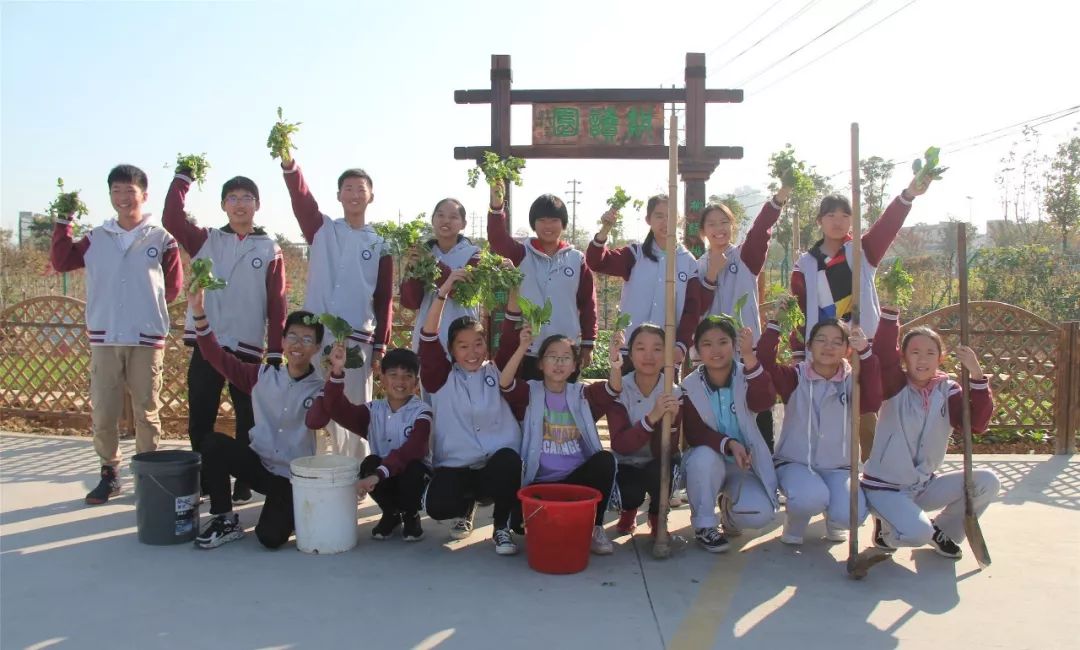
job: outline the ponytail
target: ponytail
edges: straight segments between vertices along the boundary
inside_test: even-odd
[[[655,239],[651,227],[642,245],[642,253],[650,260],[654,262],[658,262],[658,258],[653,250],[653,246]],[[657,194],[648,199],[646,210],[646,216],[651,215],[653,211],[660,202],[668,202],[668,196],[665,194]]]

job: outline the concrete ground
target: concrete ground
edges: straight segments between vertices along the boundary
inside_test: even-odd
[[[416,544],[371,541],[369,531],[379,515],[369,501],[361,509],[361,539],[354,551],[334,556],[311,556],[296,551],[293,543],[277,551],[264,550],[253,536],[208,552],[186,545],[155,548],[137,543],[130,475],[124,472],[125,494],[103,506],[85,507],[81,498],[96,481],[98,468],[88,440],[0,433],[0,647],[9,648],[510,648],[860,648],[1076,648],[1080,615],[1080,460],[1047,456],[982,456],[975,463],[996,470],[1004,489],[981,521],[994,564],[981,572],[968,552],[958,563],[939,557],[928,548],[901,550],[859,582],[846,578],[846,544],[833,545],[812,536],[824,532],[820,518],[813,523],[805,545],[797,550],[779,544],[779,527],[738,538],[727,555],[709,555],[691,544],[666,561],[652,560],[648,537],[619,538],[614,556],[593,557],[585,573],[552,577],[529,570],[525,556],[497,557],[490,546],[490,523],[465,542],[448,543],[446,526],[425,519],[426,540]],[[673,511],[673,530],[690,536],[688,508]],[[241,518],[250,533],[261,504],[242,506]]]

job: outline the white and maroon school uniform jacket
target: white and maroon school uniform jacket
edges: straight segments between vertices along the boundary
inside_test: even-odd
[[[762,482],[774,508],[779,509],[777,493],[778,484],[770,451],[757,426],[756,414],[770,408],[775,401],[775,391],[769,378],[761,364],[747,372],[739,362],[733,361],[731,384],[733,395],[733,406],[740,431],[751,459],[752,471]],[[708,393],[708,380],[704,375],[706,366],[700,365],[684,379],[681,385],[684,395],[682,408],[683,430],[689,446],[707,445],[719,454],[731,456],[728,443],[732,438],[721,433]]]
[[[553,308],[550,322],[534,335],[534,342],[527,354],[535,356],[540,345],[547,337],[558,334],[566,336],[583,347],[593,348],[597,331],[596,300],[593,273],[586,264],[584,254],[566,242],[560,242],[559,248],[550,256],[540,249],[537,240],[529,237],[519,241],[512,238],[507,229],[505,212],[489,212],[487,230],[492,251],[509,259],[523,272],[524,278],[519,290],[521,295],[542,308],[549,298]]]
[[[291,378],[286,366],[278,367],[242,361],[221,348],[205,320],[199,320],[197,324],[197,343],[204,358],[233,385],[251,395],[254,414],[254,427],[249,431],[250,447],[259,457],[264,467],[273,474],[287,478],[291,476],[290,463],[297,458],[315,455],[315,438],[313,430],[325,427],[331,418],[317,402],[324,384],[314,369],[300,379]]]
[[[883,316],[874,344],[882,361],[882,380],[885,400],[880,412],[870,456],[864,466],[861,482],[865,488],[899,491],[919,490],[928,483],[943,462],[951,433],[962,426],[963,396],[961,386],[954,380],[942,374],[922,390],[910,383],[901,364],[901,354],[897,345],[898,333],[898,314],[888,310]],[[985,432],[993,411],[993,401],[988,380],[971,381],[970,392],[971,424],[973,432]]]
[[[420,341],[421,382],[425,391],[430,394],[434,418],[434,427],[431,439],[432,463],[433,467],[482,468],[494,453],[503,448],[509,448],[520,454],[521,442],[521,427],[502,396],[499,385],[499,368],[493,362],[487,361],[476,371],[466,371],[450,360],[436,333],[422,331]]]
[[[375,349],[384,349],[390,340],[392,316],[393,261],[382,239],[370,225],[354,229],[343,219],[332,219],[321,212],[294,160],[284,171],[285,182],[290,193],[294,212],[306,241],[310,244],[308,278],[304,309],[316,314],[331,313],[348,321],[355,328],[349,342],[372,344]]]
[[[757,280],[766,260],[773,227],[780,215],[781,207],[773,198],[764,204],[742,243],[738,245],[731,245],[725,252],[727,263],[718,275],[712,301],[704,315],[732,314],[736,303],[743,294],[749,296],[743,306],[741,316],[742,322],[752,330],[755,345],[761,335]],[[703,280],[708,277],[708,251],[698,259],[699,277]]]
[[[787,463],[803,464],[816,471],[850,468],[850,404],[853,382],[850,366],[845,359],[835,377],[823,378],[814,371],[809,360],[789,365],[776,364],[776,357],[779,340],[779,325],[770,320],[758,346],[757,359],[772,378],[772,383],[785,405],[783,425],[773,455],[777,467]],[[880,362],[870,347],[860,353],[860,413],[876,413],[881,403]]]
[[[262,360],[265,349],[267,359],[281,359],[283,326],[286,316],[286,287],[284,263],[280,247],[266,232],[258,228],[244,238],[238,235],[227,225],[221,229],[201,228],[187,219],[184,209],[185,197],[192,181],[184,175],[176,174],[167,194],[162,218],[164,226],[193,259],[211,259],[214,275],[227,281],[225,289],[205,292],[205,309],[220,344],[224,347],[251,360]],[[186,344],[195,345],[195,329],[190,308],[186,316],[184,339]]]
[[[609,429],[611,441],[611,450],[619,464],[642,467],[660,456],[662,420],[657,422],[650,421],[648,415],[654,407],[658,398],[664,391],[664,377],[662,372],[655,387],[649,395],[643,394],[635,381],[636,371],[623,376],[623,388],[617,399],[627,411],[628,421],[626,428],[618,429],[612,425],[609,418]],[[669,435],[671,449],[678,450],[681,415],[681,411],[674,419]],[[673,385],[673,393],[677,398],[682,396],[681,387]]]
[[[448,251],[444,253],[433,239],[426,244],[437,261],[441,276],[436,283],[436,287],[442,286],[451,271],[478,263],[480,248],[464,237],[459,235],[458,243]],[[432,289],[424,286],[421,280],[413,278],[402,280],[400,287],[400,299],[402,308],[416,310],[415,323],[423,323],[432,304],[436,297],[437,289]],[[479,318],[479,308],[465,308],[451,296],[445,301],[439,335],[443,347],[448,348],[448,330],[453,321],[463,316]],[[411,347],[415,351],[419,350],[420,327],[413,327]]]
[[[86,268],[86,324],[90,345],[164,347],[170,325],[167,304],[177,297],[183,284],[183,273],[176,240],[162,228],[149,222],[145,214],[143,221],[131,231],[124,231],[114,219],[92,230],[77,242],[73,241],[71,219],[57,218],[54,228],[50,258],[55,269],[61,273]]]
[[[395,411],[384,398],[360,405],[352,404],[344,395],[345,377],[331,374],[325,385],[322,401],[331,418],[340,425],[368,440],[373,454],[382,458],[378,469],[383,479],[398,475],[415,459],[430,465],[429,446],[432,418],[431,407],[415,396]]]
[[[586,254],[587,264],[593,272],[621,277],[624,281],[620,306],[621,311],[630,315],[632,321],[625,331],[625,340],[629,341],[631,335],[640,324],[649,323],[664,327],[666,322],[665,279],[667,265],[664,251],[654,245],[652,249],[658,259],[654,262],[644,254],[642,245],[634,244],[611,250],[603,243],[598,243],[594,237]],[[693,332],[701,318],[705,306],[711,303],[715,287],[699,278],[697,260],[680,243],[676,253],[676,283],[677,344],[686,352],[692,344]]]

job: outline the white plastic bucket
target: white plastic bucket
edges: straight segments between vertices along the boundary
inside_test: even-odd
[[[336,455],[321,455],[294,459],[290,465],[297,548],[302,552],[317,554],[333,554],[347,551],[356,546],[358,531],[356,484],[359,474],[359,462],[356,458]]]

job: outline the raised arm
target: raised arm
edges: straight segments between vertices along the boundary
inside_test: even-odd
[[[737,343],[741,356],[745,375],[747,382],[747,392],[746,397],[747,407],[751,412],[758,413],[769,410],[775,403],[777,394],[770,376],[759,361],[754,350],[753,333],[749,327],[743,327],[737,334]]]
[[[635,263],[635,259],[631,248],[627,246],[612,250],[607,247],[607,237],[618,218],[618,214],[610,210],[601,217],[601,229],[594,237],[586,251],[586,263],[589,269],[596,273],[620,277],[624,280],[628,280]]]
[[[283,162],[282,167],[287,188],[289,192],[295,218],[297,219],[303,235],[308,244],[312,243],[315,235],[324,222],[324,218],[315,199],[312,194],[295,159],[292,159],[288,162]]]
[[[170,303],[178,297],[183,289],[184,277],[181,258],[176,240],[171,237],[167,237],[164,251],[161,255],[161,261],[164,277],[166,302]]]
[[[266,278],[267,312],[267,346],[266,361],[278,364],[282,361],[282,343],[284,323],[287,315],[287,288],[284,258],[279,247],[275,245],[275,256],[268,267]]]
[[[890,399],[902,391],[908,382],[907,376],[902,366],[899,342],[899,312],[893,309],[882,309],[880,321],[873,340],[873,346],[874,354],[878,361],[882,394],[882,399]]]
[[[859,377],[860,393],[860,412],[864,414],[875,413],[880,409],[882,398],[881,369],[878,357],[874,352],[861,327],[855,326],[851,330],[850,339],[851,354],[858,354],[860,361]]]
[[[451,372],[452,364],[439,338],[442,317],[447,297],[453,289],[454,283],[464,277],[464,272],[459,269],[452,272],[438,290],[427,315],[420,334],[419,354],[421,363],[420,372],[421,383],[426,392],[433,393],[442,388]]]
[[[885,255],[903,225],[906,218],[910,212],[913,200],[926,192],[931,182],[929,178],[919,181],[916,176],[901,194],[892,201],[881,216],[868,230],[862,237],[862,245],[868,263],[873,267],[877,267]]]
[[[179,243],[190,256],[195,256],[204,244],[208,237],[207,231],[191,222],[187,217],[185,210],[185,200],[192,181],[190,169],[178,168],[166,195],[162,216],[162,225]]]
[[[371,417],[370,410],[367,404],[353,404],[345,395],[345,381],[344,364],[346,352],[344,347],[336,343],[330,355],[332,370],[325,384],[323,391],[323,405],[330,417],[338,424],[362,437],[367,440]]]
[[[782,188],[775,197],[764,203],[747,234],[746,238],[741,248],[741,259],[754,275],[760,274],[765,264],[772,233],[772,228],[779,219],[782,207],[790,193],[790,189]]]
[[[504,389],[510,389],[518,375],[521,364],[533,341],[531,329],[528,325],[524,325],[519,331],[515,326],[521,322],[521,314],[507,311],[504,317],[500,339],[500,346],[495,361],[496,365],[500,370],[500,386]]]
[[[54,269],[58,272],[65,272],[77,270],[85,266],[84,256],[91,243],[90,235],[82,237],[77,242],[72,239],[73,228],[71,214],[66,217],[59,217],[55,220],[50,251],[50,260]]]
[[[581,340],[580,344],[583,349],[593,349],[595,341],[598,330],[597,323],[597,307],[595,287],[593,274],[588,268],[587,264],[583,263],[580,270],[579,282],[576,301],[578,310],[581,335]]]
[[[777,357],[780,334],[779,324],[774,320],[770,320],[758,342],[756,353],[756,358],[765,371],[770,377],[775,390],[786,404],[798,385],[798,374],[796,365],[777,364]]]
[[[978,357],[970,347],[960,345],[956,351],[958,359],[963,366],[968,369],[970,381],[969,401],[971,412],[971,425],[973,433],[980,433],[986,431],[993,412],[993,401],[988,379],[984,374],[978,361]],[[960,430],[962,426],[962,413],[963,397],[961,387],[954,382],[951,388],[949,398],[950,421],[954,429]]]

